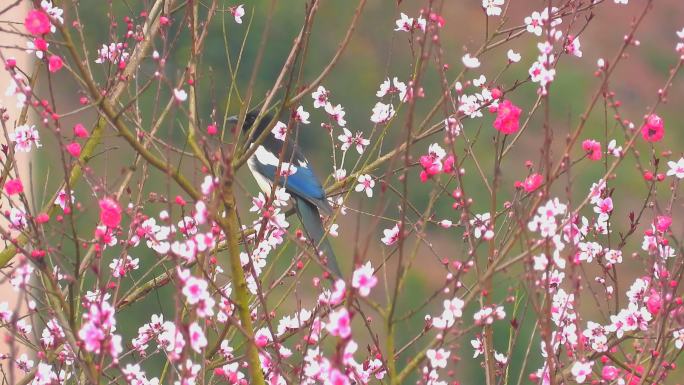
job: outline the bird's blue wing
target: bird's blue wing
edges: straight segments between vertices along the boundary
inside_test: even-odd
[[[300,166],[296,166],[296,172],[288,176],[283,176],[279,178],[280,184],[293,193],[303,198],[313,200],[321,200],[325,199],[325,193],[319,181],[313,172],[309,167]],[[257,170],[265,177],[272,181],[274,180],[276,170],[276,166],[266,165],[256,162]]]

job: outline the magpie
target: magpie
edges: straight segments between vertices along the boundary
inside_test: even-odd
[[[247,162],[248,167],[260,188],[269,197],[276,173],[280,164],[281,175],[278,179],[278,185],[284,187],[294,200],[294,208],[301,222],[308,239],[312,241],[316,251],[327,259],[327,265],[336,276],[342,276],[333,251],[325,232],[320,215],[331,215],[333,210],[326,199],[325,192],[319,180],[315,175],[301,149],[290,136],[287,141],[276,138],[275,134],[269,134],[263,142],[255,150]],[[271,115],[264,115],[247,141],[247,145],[251,148],[256,140],[268,126],[272,119]],[[255,122],[258,114],[255,110],[247,113],[242,128],[243,133],[248,134]],[[228,118],[228,123],[237,124],[238,116]],[[280,155],[284,150],[283,161],[280,163]]]

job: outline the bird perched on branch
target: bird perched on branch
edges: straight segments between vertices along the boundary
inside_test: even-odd
[[[341,278],[341,273],[331,246],[327,238],[320,215],[328,215],[332,214],[332,209],[326,199],[325,193],[320,182],[312,170],[308,161],[293,137],[285,138],[270,133],[263,142],[259,144],[247,163],[250,170],[262,191],[269,197],[278,170],[280,170],[278,178],[278,186],[283,186],[294,200],[294,208],[301,222],[308,239],[312,241],[318,253],[327,258],[327,265],[334,274]],[[246,143],[251,147],[257,144],[253,143],[271,123],[272,117],[265,114]],[[248,134],[251,130],[257,118],[258,113],[253,111],[247,113],[242,128],[243,133]],[[235,116],[228,118],[229,123],[237,124],[239,119]]]

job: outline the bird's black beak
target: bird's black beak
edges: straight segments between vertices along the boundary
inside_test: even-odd
[[[234,134],[238,132],[238,129],[237,125],[239,121],[239,119],[238,115],[235,115],[228,117],[226,121],[227,123],[227,127],[229,127],[231,132]]]

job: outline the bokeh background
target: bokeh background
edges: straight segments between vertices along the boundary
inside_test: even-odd
[[[370,133],[370,116],[379,84],[387,77],[410,78],[412,61],[406,33],[392,32],[400,11],[415,16],[425,1],[404,0],[398,9],[395,0],[370,0],[346,52],[323,84],[332,92],[333,102],[344,105],[349,129]],[[576,126],[579,116],[600,83],[593,75],[598,58],[611,59],[646,1],[632,0],[628,6],[618,6],[609,0],[595,11],[594,18],[581,37],[583,58],[565,57],[557,68],[557,77],[552,87],[551,116],[556,158],[566,134]],[[684,3],[680,0],[658,0],[636,35],[641,44],[628,50],[628,55],[613,76],[609,86],[623,103],[624,117],[639,122],[656,99],[656,93],[677,60],[675,31],[684,27]],[[228,52],[234,60],[250,25],[237,80],[242,93],[249,81],[270,0],[247,0],[245,23],[237,26],[228,13],[215,18],[198,71],[200,117],[204,123],[210,123],[212,114],[223,117],[230,82],[223,28],[225,22]],[[447,230],[428,228],[435,252],[422,246],[400,301],[399,315],[417,307],[432,293],[445,274],[437,256],[463,260],[465,256],[460,230]],[[451,66],[450,74],[453,78],[461,69],[461,56],[476,49],[483,41],[485,17],[479,0],[445,1],[442,15],[446,21],[441,37],[446,60]],[[271,34],[254,90],[255,99],[259,101],[275,81],[304,17],[304,0],[288,0],[277,2]],[[314,78],[332,57],[353,14],[357,2],[347,1],[323,1],[316,19],[304,73],[306,80]],[[121,35],[124,27],[123,17],[138,14],[145,2],[83,0],[78,9],[91,55],[114,34]],[[365,256],[377,265],[386,251],[379,240],[389,221],[383,221],[375,228],[371,216],[354,212],[340,220],[340,237],[333,242],[344,271],[351,271],[352,254],[368,245]],[[522,54],[523,60],[509,69],[499,83],[505,87],[524,77],[537,55],[537,36],[528,34],[482,56],[483,66],[465,77],[471,79],[485,73],[491,79],[505,64],[509,47]],[[536,117],[504,166],[503,194],[513,194],[513,181],[525,178],[524,160],[539,161],[543,134],[540,117]],[[322,177],[332,173],[329,136],[318,124],[325,118],[322,111],[313,109],[305,97],[305,108],[312,113],[312,123],[300,133],[300,141]],[[666,123],[666,141],[658,150],[671,149],[676,160],[684,147],[683,119],[684,80],[676,80],[668,96],[669,102],[658,110]],[[173,290],[165,287],[130,309],[119,323],[125,341],[129,341],[153,313],[173,314]],[[629,158],[614,183],[617,213],[626,219],[629,210],[636,210],[648,191]],[[113,185],[130,162],[132,154],[111,132],[107,147],[93,163],[93,169]],[[40,158],[31,160],[37,207],[62,179],[60,173],[48,171],[57,158],[43,152]],[[189,50],[189,37],[181,30],[183,14],[176,14],[170,36],[180,31],[177,45],[167,64],[166,75],[172,78],[182,72]],[[478,360],[472,360],[472,349],[466,339],[461,347],[462,361],[455,377],[465,383],[482,383]],[[572,196],[579,201],[592,183],[604,173],[602,168],[584,164],[573,173]],[[526,296],[520,282],[520,270],[513,269],[497,280],[494,299],[501,302],[508,295]],[[509,27],[523,24],[524,17],[544,7],[548,1],[509,0]],[[401,346],[421,330],[425,313],[437,314],[439,302],[406,320],[399,332],[397,346]],[[387,204],[387,217],[398,217],[394,199],[380,196],[378,186],[375,199],[354,199],[350,206],[371,212],[380,204]],[[418,116],[424,115],[441,89],[433,67],[424,79],[426,103],[418,102]],[[536,86],[526,83],[509,97],[526,112],[536,99]],[[431,186],[419,184],[417,171],[413,172],[410,199],[417,208],[425,208]],[[603,139],[605,123],[602,108],[596,108],[582,137]],[[76,108],[78,89],[67,79],[62,77],[59,109]],[[246,216],[250,195],[259,191],[248,173],[240,171],[241,203]],[[144,191],[172,195],[179,193],[159,175],[153,175]],[[520,322],[519,341],[527,341],[535,321],[532,312],[521,311],[515,316]],[[493,159],[486,156],[492,142],[485,134],[475,147],[486,170],[490,170]],[[521,342],[511,358],[510,374],[513,381],[518,378],[526,344]],[[294,310],[298,301],[311,305],[315,298],[312,293],[298,289],[283,311]],[[511,328],[501,322],[495,333],[497,350],[505,352]],[[436,208],[439,218],[457,220],[449,199],[441,199]],[[634,277],[644,271],[644,265],[628,257],[624,266],[626,277]],[[464,129],[471,132],[490,127],[490,117],[476,121],[464,120]],[[620,145],[625,140],[622,133],[608,111],[608,128]],[[466,180],[473,192],[483,188],[471,165]],[[181,122],[163,128],[182,146]],[[92,228],[95,218],[85,211],[78,217],[82,228]],[[540,365],[540,355],[534,352],[523,377]],[[425,152],[429,143],[442,141],[441,136],[417,144],[417,153]],[[473,212],[487,212],[488,200],[474,202]],[[141,251],[137,256],[144,267],[156,258]],[[581,309],[590,313],[600,304],[586,299]],[[153,95],[142,99],[141,110],[149,109],[155,103]],[[276,263],[283,268],[294,251],[288,249]],[[634,236],[627,251],[639,250],[641,240]],[[396,141],[395,131],[382,147],[391,150]],[[92,194],[88,187],[76,191],[84,201]],[[380,284],[374,294],[376,299],[383,302],[384,294]],[[96,117],[80,116],[80,122],[91,124]],[[410,358],[421,345],[407,351],[401,359]],[[123,285],[129,287],[136,283],[136,274]],[[147,364],[153,374],[158,363],[153,360]],[[225,8],[239,4],[228,0],[221,5]],[[231,115],[240,108],[234,103],[229,108]],[[561,184],[556,194],[568,196]],[[120,25],[110,26],[111,14]],[[639,147],[648,159],[648,147]],[[531,347],[535,352],[539,345],[536,339]],[[46,149],[52,139],[45,134]],[[463,319],[471,320],[472,308]],[[509,304],[506,312],[513,314],[513,306]],[[156,215],[158,206],[147,214]],[[666,187],[659,196],[667,196]],[[684,213],[680,205],[675,212]],[[201,174],[193,178],[199,183]]]

